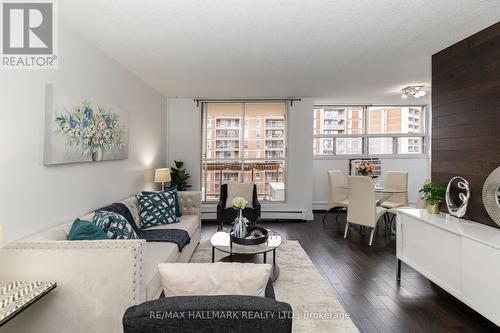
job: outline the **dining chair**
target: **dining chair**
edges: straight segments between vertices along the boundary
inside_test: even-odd
[[[348,183],[349,191],[348,196],[349,208],[347,214],[347,221],[344,232],[344,238],[347,238],[351,224],[355,224],[371,228],[369,243],[370,247],[372,245],[377,223],[380,218],[388,209],[376,206],[376,201],[373,181],[371,177],[361,176],[348,176]]]
[[[427,205],[426,201],[424,200],[423,195],[422,193],[418,192],[417,195],[416,204],[416,208],[419,209],[426,209]],[[429,179],[427,179],[423,182],[422,187],[427,184],[431,182],[431,180]]]
[[[387,213],[389,213],[385,215],[390,215],[387,221],[385,222],[389,225],[386,225],[386,234],[388,229],[391,234],[396,232],[392,229],[394,229],[393,226],[395,226],[395,219],[397,215],[397,212],[399,208],[405,208],[410,206],[408,205],[404,206],[401,206],[388,209]],[[425,209],[427,205],[423,197],[422,193],[418,192],[417,194],[416,205],[415,205],[417,209]],[[423,183],[422,186],[430,182],[430,179],[426,179]]]
[[[343,174],[341,170],[331,170],[327,172],[329,189],[329,197],[326,209],[326,212],[322,222],[324,226],[328,213],[332,212],[336,210],[337,211],[335,219],[338,223],[338,216],[341,211],[345,211],[348,207],[348,203],[346,191],[343,187],[344,182],[344,178]]]
[[[384,183],[384,188],[389,189],[402,190],[406,192],[402,193],[393,193],[383,200],[383,201],[380,205],[381,207],[391,209],[399,207],[408,207],[408,172],[400,171],[388,171],[385,178]]]
[[[392,228],[398,208],[408,207],[408,172],[400,171],[388,171],[385,178],[384,183],[384,188],[388,189],[403,190],[406,192],[402,193],[394,193],[390,195],[381,202],[380,206],[387,209],[387,214],[384,215],[385,229],[385,235],[394,233],[393,232]]]

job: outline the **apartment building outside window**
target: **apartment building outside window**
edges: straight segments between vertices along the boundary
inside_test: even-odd
[[[317,105],[314,109],[314,135],[313,152],[315,156],[358,155],[392,155],[425,154],[426,135],[425,120],[425,106],[349,106]]]
[[[282,201],[284,197],[284,187],[286,180],[286,116],[287,108],[285,102],[279,101],[275,102],[204,102],[202,106],[203,113],[202,122],[202,178],[201,183],[203,202],[219,200],[220,185],[231,181],[254,182],[257,186],[259,200],[270,201]],[[280,189],[283,193],[279,193]]]

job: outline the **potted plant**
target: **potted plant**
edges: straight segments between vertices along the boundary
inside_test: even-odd
[[[188,191],[191,187],[190,183],[189,185],[189,180],[191,176],[188,172],[187,174],[185,167],[184,169],[184,162],[182,161],[174,161],[175,165],[175,167],[171,167],[171,184],[172,186],[176,186],[178,191]]]
[[[434,214],[439,214],[440,208],[440,204],[444,201],[446,189],[445,185],[441,183],[430,182],[423,185],[419,192],[423,194],[423,198],[427,204],[427,209],[429,213]]]

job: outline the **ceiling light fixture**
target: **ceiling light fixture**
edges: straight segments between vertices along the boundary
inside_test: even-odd
[[[403,99],[407,99],[409,95],[413,96],[414,98],[418,98],[422,97],[426,95],[426,92],[423,90],[424,86],[422,85],[418,86],[408,86],[402,89],[401,91],[402,93],[401,98]]]

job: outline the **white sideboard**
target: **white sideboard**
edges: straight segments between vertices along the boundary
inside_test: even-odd
[[[396,253],[398,260],[398,278],[400,278],[400,266],[402,261],[433,282],[499,326],[500,325],[500,230],[495,228],[470,221],[458,219],[447,214],[429,214],[426,210],[418,209],[399,209],[397,217],[397,232]]]

